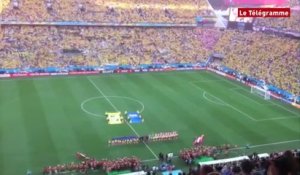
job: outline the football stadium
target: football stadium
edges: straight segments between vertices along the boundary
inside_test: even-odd
[[[116,175],[294,175],[300,174],[300,0],[61,0],[0,0],[0,175],[37,175],[64,174],[68,175],[91,174]],[[239,17],[239,8],[259,8],[264,10],[285,9],[290,13],[289,17]]]

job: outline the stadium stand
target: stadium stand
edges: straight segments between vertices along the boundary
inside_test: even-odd
[[[254,153],[248,156],[242,156],[234,158],[227,159],[215,161],[209,161],[197,164],[197,166],[190,165],[189,172],[181,172],[182,174],[199,175],[206,175],[210,173],[218,175],[238,175],[242,174],[253,175],[262,175],[266,174],[283,175],[291,174],[292,175],[296,175],[299,170],[300,150],[289,150],[284,152],[276,152],[269,154],[260,154]],[[73,172],[77,172],[86,173],[90,170],[96,170],[103,169],[105,172],[110,173],[114,171],[126,170],[147,172],[147,174],[154,174],[159,173],[162,169],[153,167],[145,166],[139,159],[135,157],[129,158],[126,157],[115,160],[98,160],[89,158],[82,154],[84,157],[79,155],[78,159],[81,160],[81,163],[62,164],[54,166],[48,166],[43,169],[43,174],[52,174]],[[200,152],[206,154],[215,148],[204,147]]]
[[[49,25],[53,22],[81,22],[125,24],[150,23],[195,24],[197,16],[214,16],[205,0],[124,0],[120,1],[90,0],[83,1],[71,0],[48,0],[44,1],[36,0],[2,0],[0,7],[0,22],[38,22],[45,23],[45,26],[27,25],[0,25],[0,74],[2,69],[20,69],[24,71],[29,68],[66,67],[70,65],[81,66],[95,66],[111,64],[122,65],[185,63],[205,62],[214,52],[225,56],[221,64],[247,75],[263,79],[268,83],[299,96],[300,92],[300,45],[299,41],[280,36],[253,31],[221,30],[192,27],[123,27],[96,26],[92,27],[76,26],[65,26]],[[288,151],[283,153],[273,153],[267,158],[259,158],[255,154],[246,160],[222,164],[200,166],[196,169],[191,169],[189,174],[207,174],[211,172],[218,174],[237,174],[241,172],[263,174],[272,167],[289,164],[287,171],[291,173],[295,171],[294,162],[300,158],[299,151]],[[140,169],[140,160],[136,158],[124,158],[113,161],[102,161],[88,160],[77,165],[72,164],[45,168],[45,174],[54,172],[75,171],[90,169],[103,169],[108,172],[130,166],[136,169]],[[300,32],[300,16],[295,11],[290,19],[257,19],[254,25],[262,27],[269,27],[287,31],[293,31]],[[180,156],[184,161],[190,160],[191,155],[201,156],[204,151],[208,156],[213,156],[215,148],[183,150]],[[296,6],[300,4],[297,0],[290,2]],[[297,100],[300,104],[300,96]]]
[[[279,18],[281,19],[275,18],[258,18],[255,23],[255,26],[273,28],[278,30],[282,30],[288,32],[300,32],[300,24],[299,26],[300,18],[300,14],[299,16],[300,11],[299,9],[297,10],[291,10],[291,17],[289,18]]]
[[[292,40],[288,38],[265,34],[260,32],[253,32],[229,30],[222,34],[222,36],[215,48],[215,51],[224,55],[225,55],[224,64],[229,67],[242,73],[265,80],[268,83],[274,84],[278,87],[286,90],[295,94],[300,94],[300,89],[298,77],[299,77],[299,67],[300,63],[299,54],[299,42],[296,40]]]
[[[114,27],[92,27],[22,26],[11,26],[2,26],[0,36],[2,41],[0,47],[0,68],[21,68],[36,67],[40,68],[51,67],[63,67],[69,65],[94,66],[113,63],[120,64],[129,64],[133,65],[159,63],[184,63],[205,61],[213,52],[223,54],[225,57],[223,64],[242,73],[262,79],[280,88],[296,94],[300,94],[299,82],[297,78],[299,75],[299,44],[296,40],[292,40],[288,38],[265,34],[260,32],[251,32],[228,30],[223,32],[216,29],[190,28],[178,28],[174,27],[170,28]]]
[[[299,6],[300,5],[300,1],[298,0],[291,0],[289,1],[290,3],[291,8],[292,7]]]
[[[279,30],[283,30],[287,32],[300,32],[300,24],[299,26],[300,20],[300,14],[299,16],[300,10],[300,1],[298,0],[290,0],[291,13],[291,17],[289,18],[257,18],[255,22],[255,26],[273,28]]]
[[[79,163],[75,163],[73,162],[69,164],[63,164],[54,166],[50,166],[44,167],[43,172],[43,174],[57,174],[73,172],[77,172],[85,174],[87,174],[88,170],[97,170],[101,169],[108,173],[113,172],[111,171],[126,170],[130,170],[137,171],[140,169],[141,163],[139,159],[135,157],[125,157],[114,160],[98,160],[91,158],[87,157],[83,154],[81,153],[77,153],[77,158],[82,161]]]
[[[228,153],[228,151],[232,148],[234,148],[238,146],[228,145],[224,144],[226,145],[216,146],[197,146],[190,148],[186,148],[180,151],[179,157],[187,164],[189,165],[198,157],[207,156],[211,157],[215,157],[222,152],[224,153]]]
[[[249,156],[249,159],[234,161],[227,163],[221,163],[210,165],[203,165],[196,168],[190,170],[187,174],[191,174],[195,175],[198,174],[203,175],[212,174],[221,175],[225,175],[232,174],[230,175],[249,174],[253,175],[276,174],[280,175],[289,174],[297,174],[298,170],[299,162],[300,155],[298,150],[288,150],[290,151],[272,153],[267,157],[261,157],[255,153]]]
[[[137,22],[158,23],[176,23],[180,24],[185,23],[195,23],[195,18],[197,15],[208,16],[213,15],[211,10],[209,10],[208,5],[206,1],[192,0],[168,0],[164,1],[150,0],[134,0],[136,1],[128,0],[119,1],[115,0],[110,1],[100,0],[89,0],[80,2],[75,0],[66,0],[62,1],[52,0],[43,1],[35,0],[28,1],[24,0],[14,0],[9,3],[3,3],[1,18],[5,21],[41,22],[66,21],[80,21],[91,22],[112,23],[110,22],[119,23],[133,23]]]
[[[62,67],[68,65],[102,65],[110,63],[128,64],[132,65],[150,63],[174,63],[203,61],[209,56],[212,45],[216,42],[215,38],[209,39],[211,30],[205,31],[200,29],[188,28],[133,28],[89,27],[50,27],[2,26],[3,34],[3,40],[0,52],[0,67],[5,68],[47,67],[53,66]]]

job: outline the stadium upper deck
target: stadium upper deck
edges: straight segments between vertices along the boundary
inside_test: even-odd
[[[204,30],[193,28],[143,28],[137,27],[133,28],[119,27],[59,27],[29,26],[3,26],[1,31],[0,54],[0,68],[8,68],[43,67],[54,66],[61,67],[69,64],[76,65],[88,65],[92,66],[101,65],[112,63],[128,64],[161,63],[167,63],[192,62],[204,60],[208,57],[211,52],[211,47],[216,40],[217,34],[217,30]]]
[[[157,0],[112,0],[109,1],[105,0],[87,0],[83,1],[75,0],[66,0],[62,1],[54,0],[48,0],[44,1],[36,0],[4,0],[0,8],[0,21],[41,22],[75,21],[109,23],[135,23],[139,22],[152,23],[164,23],[187,24],[195,23],[196,16],[209,16],[213,14],[205,0],[163,0],[165,1]]]
[[[0,32],[0,68],[18,68],[37,67],[42,68],[52,66],[63,67],[67,65],[101,65],[110,63],[127,64],[162,63],[173,63],[205,61],[213,52],[222,53],[225,57],[223,63],[242,72],[264,79],[283,89],[287,90],[295,94],[300,94],[299,83],[299,67],[300,63],[299,42],[282,37],[266,35],[261,33],[251,32],[226,31],[222,32],[216,29],[186,28],[179,28],[173,27],[169,28],[113,27],[92,27],[20,26],[2,25]],[[173,23],[177,24],[186,23],[195,23],[194,17],[202,13],[209,13],[207,1],[199,0],[134,0],[115,1],[93,0],[82,1],[68,0],[61,1],[53,0],[49,1],[31,0],[3,0],[0,8],[2,21],[31,22],[44,22],[77,21],[129,23],[142,22]],[[292,25],[285,25],[292,29],[299,29],[299,18],[292,18]],[[271,25],[276,26],[276,21]]]
[[[279,87],[295,94],[300,94],[299,83],[299,67],[300,63],[299,44],[298,40],[292,40],[288,38],[256,32],[220,31],[216,29],[190,28],[162,28],[120,27],[78,27],[8,26],[3,26],[0,35],[0,68],[17,68],[38,67],[42,68],[51,66],[62,67],[69,65],[96,66],[112,63],[133,65],[140,64],[163,63],[180,63],[204,61],[213,53],[222,53],[225,57],[223,63],[230,67],[245,73],[268,81]]]

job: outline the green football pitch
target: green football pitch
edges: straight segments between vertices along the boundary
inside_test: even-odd
[[[261,97],[250,93],[250,88],[234,81],[228,80],[211,72],[201,71],[189,71],[185,72],[144,73],[130,74],[110,74],[95,76],[55,77],[20,79],[8,79],[0,80],[0,175],[7,175],[25,174],[28,168],[35,174],[39,174],[44,166],[76,162],[75,153],[79,151],[97,159],[108,158],[115,158],[134,155],[149,163],[154,160],[159,152],[167,153],[172,151],[176,156],[182,148],[191,147],[193,139],[201,134],[205,134],[205,145],[211,145],[232,144],[241,147],[230,154],[236,156],[249,152],[269,152],[289,149],[300,148],[300,110],[276,100],[265,100]],[[117,146],[108,147],[108,140],[113,137],[135,135],[147,135],[152,133],[165,131],[178,131],[179,139],[174,141],[133,145]],[[139,110],[144,118],[144,124],[134,124],[108,125],[104,116],[104,112],[125,111],[135,111]],[[244,150],[244,146],[250,144],[250,149]]]

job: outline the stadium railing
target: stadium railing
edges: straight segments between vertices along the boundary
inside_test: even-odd
[[[235,162],[246,160],[249,160],[249,157],[247,156],[238,156],[240,157],[235,157],[226,159],[222,159],[210,161],[204,162],[199,162],[199,165],[208,165],[223,164]],[[264,158],[269,157],[269,154],[267,153],[264,153],[256,155],[260,158]]]

